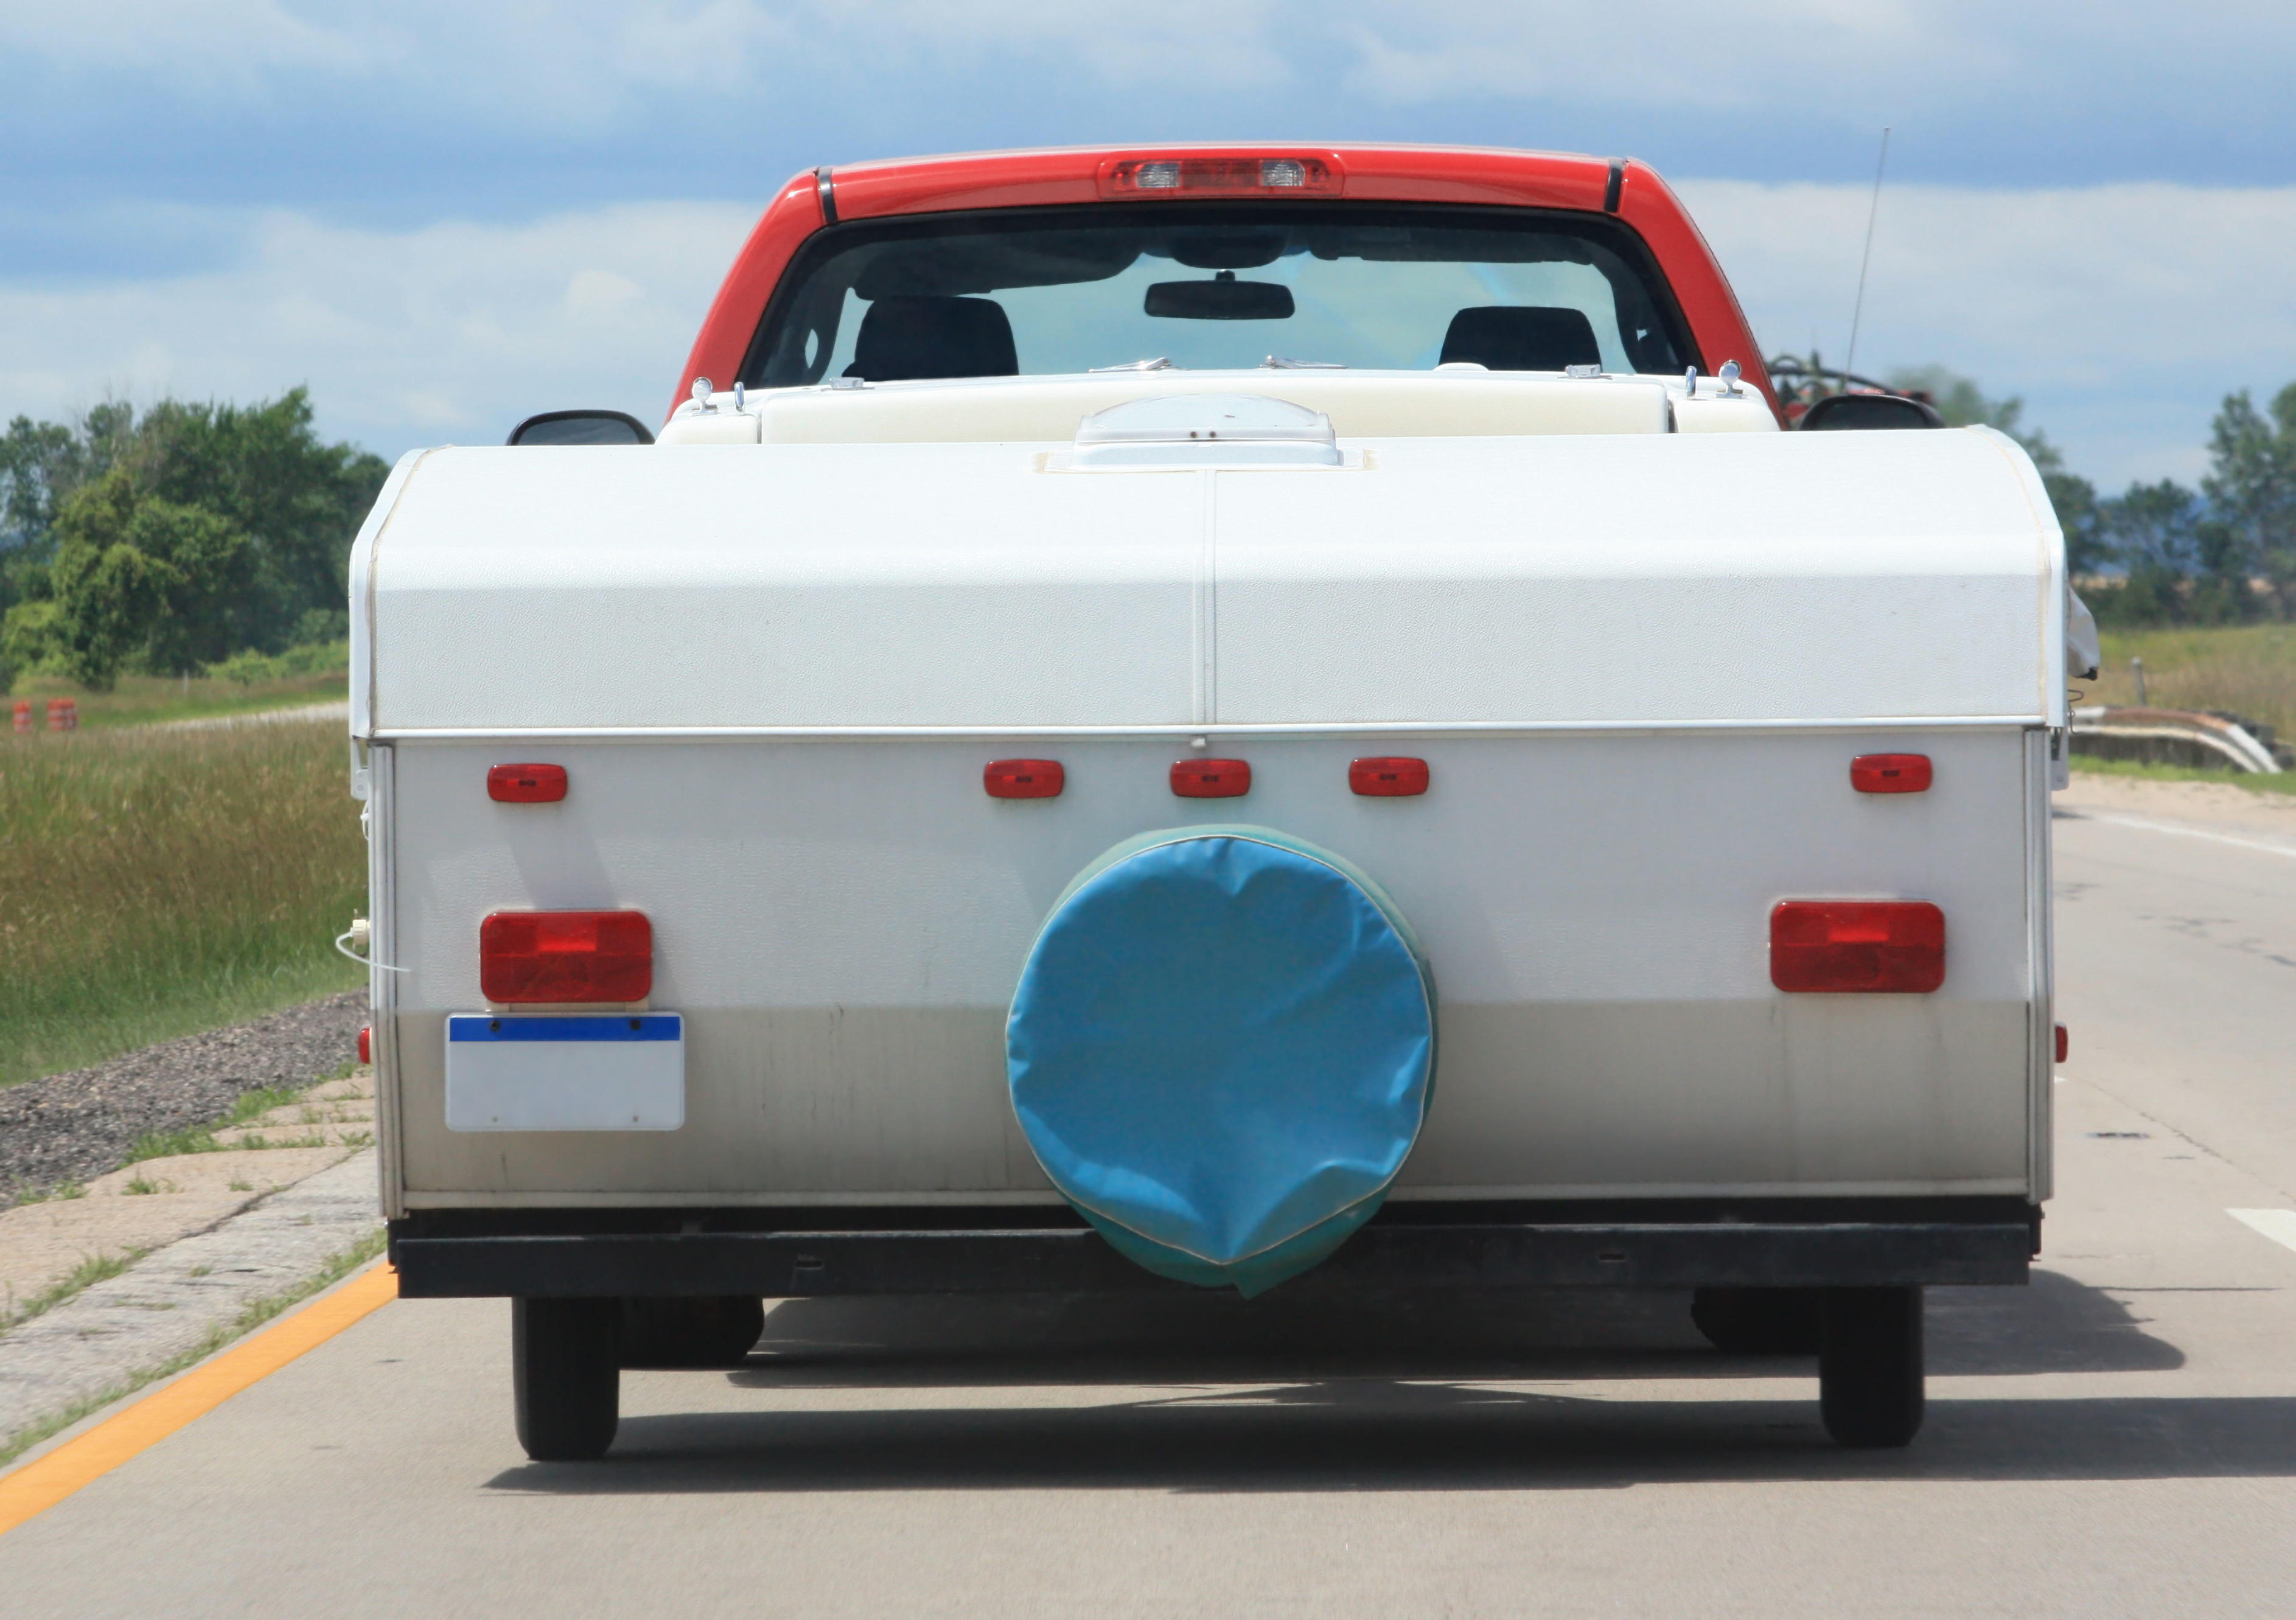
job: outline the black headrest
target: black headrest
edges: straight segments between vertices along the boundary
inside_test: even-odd
[[[854,359],[843,375],[872,381],[1017,375],[1016,349],[1009,319],[1000,305],[988,299],[940,296],[882,297],[869,306],[857,337]]]
[[[1572,365],[1600,365],[1602,357],[1593,327],[1585,313],[1575,308],[1540,307],[1477,307],[1460,309],[1451,320],[1440,353],[1439,363],[1476,362],[1496,371],[1562,371]]]

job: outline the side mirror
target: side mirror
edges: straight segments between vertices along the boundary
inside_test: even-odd
[[[1934,407],[1922,401],[1902,396],[1871,393],[1846,393],[1828,397],[1811,406],[1800,420],[1799,431],[1921,429],[1943,428],[1948,425]]]
[[[543,413],[525,419],[512,432],[505,442],[511,446],[533,445],[651,445],[655,442],[653,433],[637,419],[623,412],[598,409],[574,409]]]

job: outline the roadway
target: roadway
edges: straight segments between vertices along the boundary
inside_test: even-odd
[[[2157,815],[2142,798],[2076,792],[2057,824],[2061,1012],[2075,1046],[2057,1087],[2059,1183],[2032,1287],[1933,1292],[1928,1428],[1905,1453],[1844,1453],[1824,1440],[1808,1362],[1726,1360],[1702,1347],[1677,1295],[1384,1303],[1352,1320],[1204,1301],[1050,1305],[792,1303],[776,1309],[747,1371],[625,1374],[621,1436],[603,1466],[529,1465],[510,1431],[507,1310],[500,1302],[403,1302],[387,1307],[0,1540],[0,1589],[11,1614],[120,1615],[1272,1615],[2230,1616],[2296,1611],[2296,1254],[2226,1212],[2296,1207],[2296,1096],[2285,1052],[2296,1002],[2296,816]]]

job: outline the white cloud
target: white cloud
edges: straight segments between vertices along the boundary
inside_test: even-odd
[[[208,103],[235,97],[258,110],[275,95],[332,81],[378,89],[403,106],[477,128],[549,132],[605,130],[643,120],[652,142],[728,139],[727,119],[834,82],[903,83],[899,95],[975,95],[1003,63],[1034,61],[1111,86],[1267,86],[1291,79],[1274,0],[1165,0],[1152,9],[992,0],[958,7],[931,0],[676,0],[635,7],[620,0],[532,0],[514,5],[472,7],[465,0],[398,0],[390,7],[349,0],[111,0],[102,7],[56,5],[50,0],[0,0],[0,54],[26,53],[52,68],[99,76],[143,75]],[[692,121],[661,126],[660,113],[680,97],[690,102]]]
[[[1414,9],[1402,18],[1376,7],[1341,26],[1360,55],[1354,77],[1361,86],[1393,102],[1418,102],[1462,94],[1564,97],[1638,105],[1687,104],[1714,110],[1742,110],[1767,103],[1787,82],[1798,98],[1825,95],[1824,75],[1867,77],[1876,62],[1891,61],[1899,70],[1931,68],[1956,32],[1951,6],[1914,8],[1895,0],[1847,5],[1801,0],[1747,0],[1725,7],[1677,4],[1667,0],[1614,0],[1603,6],[1458,0],[1439,8]]]
[[[1268,0],[1159,0],[1154,4],[1078,4],[1074,0],[980,0],[955,6],[939,0],[841,0],[818,7],[821,21],[850,41],[912,55],[977,61],[988,53],[1077,59],[1105,84],[1119,86],[1181,86],[1190,90],[1257,86],[1263,89],[1292,83],[1300,45],[1321,44],[1330,19],[1349,8],[1337,4],[1311,12]]]
[[[1739,0],[1731,5],[1686,4],[1678,0],[1613,0],[1594,7],[1570,0],[1452,0],[1413,8],[1343,4],[1322,13],[1357,53],[1351,84],[1389,103],[1426,103],[1456,96],[1767,118],[1784,124],[1927,122],[1935,136],[1960,116],[2025,117],[2036,136],[2061,133],[2067,123],[2105,124],[2155,116],[2225,123],[2262,118],[2274,128],[2296,38],[2281,0],[2223,0],[2178,10],[2170,26],[2153,0],[2028,0],[2006,7],[1990,0]]]
[[[54,64],[79,69],[159,70],[250,87],[262,72],[274,70],[356,70],[371,53],[351,30],[312,22],[275,0],[201,0],[196,4],[170,4],[166,0],[109,0],[102,5],[54,4],[49,0],[8,0],[0,5],[0,42],[37,55]]]
[[[2276,269],[2296,253],[2296,189],[2209,189],[2149,184],[2050,191],[1993,192],[1930,186],[1890,186],[1882,196],[1856,366],[1867,374],[1933,361],[1979,378],[1992,392],[2024,395],[2028,422],[2043,425],[2080,469],[2112,486],[2131,478],[2196,477],[2210,417],[2225,392],[2244,386],[2267,395],[2296,377],[2296,285]],[[1844,360],[1871,192],[1866,187],[1702,181],[1677,185],[1728,271],[1760,341],[1773,352],[1818,345],[1833,364]]]
[[[387,8],[349,0],[113,0],[101,7],[57,6],[49,0],[0,0],[0,46],[31,52],[60,67],[163,70],[246,80],[258,70],[333,70],[362,74],[401,73],[469,102],[541,110],[573,103],[611,105],[630,89],[768,90],[775,83],[903,60],[977,62],[984,55],[1074,55],[1111,83],[1246,84],[1288,77],[1285,46],[1297,43],[1297,14],[1268,0],[1164,0],[1153,6],[1073,4],[1070,0],[981,0],[960,7],[932,0],[670,0],[636,7],[619,0],[532,0],[518,5],[471,7],[464,0],[400,0]]]
[[[664,204],[603,209],[510,226],[450,223],[400,233],[340,229],[284,212],[201,218],[201,232],[237,231],[242,247],[226,269],[87,288],[0,286],[0,415],[62,416],[110,391],[145,400],[160,392],[253,399],[308,381],[326,429],[387,454],[441,439],[490,442],[528,412],[584,403],[627,409],[649,420],[665,411],[700,320],[753,218],[748,205]],[[2028,399],[2028,414],[2100,482],[2198,473],[2210,417],[2225,391],[2245,385],[2267,394],[2296,376],[2296,287],[2276,267],[2296,259],[2296,190],[2213,190],[2152,185],[2024,193],[1893,185],[1883,193],[1857,361],[1861,372],[1939,362]],[[1730,274],[1768,350],[1819,349],[1838,364],[1847,340],[1868,189],[1701,180],[1679,185]]]
[[[0,0],[0,44],[69,68],[143,70],[256,87],[264,75],[322,72],[403,80],[407,95],[545,127],[613,116],[660,89],[762,97],[822,79],[909,64],[1067,59],[1108,86],[1179,89],[1288,85],[1312,62],[1338,61],[1350,86],[1388,103],[1426,103],[1464,95],[1644,108],[1869,115],[1877,125],[1914,105],[2081,108],[2103,118],[2138,98],[2237,86],[2276,99],[2296,45],[2283,4],[2232,0],[2182,8],[2168,28],[2157,3],[2107,0],[1752,0],[1718,7],[1667,0],[1448,0],[1410,7],[1341,0],[1306,9],[1264,0],[534,0],[491,7],[444,0],[111,0],[101,6]]]
[[[162,393],[252,400],[308,382],[324,430],[392,456],[416,442],[494,442],[527,413],[580,404],[624,408],[649,421],[666,412],[693,333],[755,215],[743,204],[659,204],[613,208],[512,226],[445,224],[401,234],[345,230],[278,212],[243,218],[244,249],[231,268],[176,278],[77,289],[0,287],[0,328],[17,334],[0,354],[0,415],[66,415],[108,394],[145,401]]]

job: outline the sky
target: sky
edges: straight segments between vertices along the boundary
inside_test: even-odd
[[[1525,0],[1089,3],[748,0],[110,0],[101,7],[0,0],[0,416],[64,417],[107,398],[261,399],[308,383],[324,431],[390,456],[428,442],[493,442],[532,410],[596,404],[660,417],[708,300],[757,213],[789,174],[825,162],[999,146],[1197,140],[1424,141],[1637,155],[1674,181],[1716,247],[1767,352],[1847,348],[1882,128],[1892,130],[1855,358],[1860,373],[1938,363],[2009,395],[2100,485],[2202,473],[2210,416],[2234,389],[2267,398],[2296,377],[2296,8],[2282,4],[1740,0],[1735,4]]]

